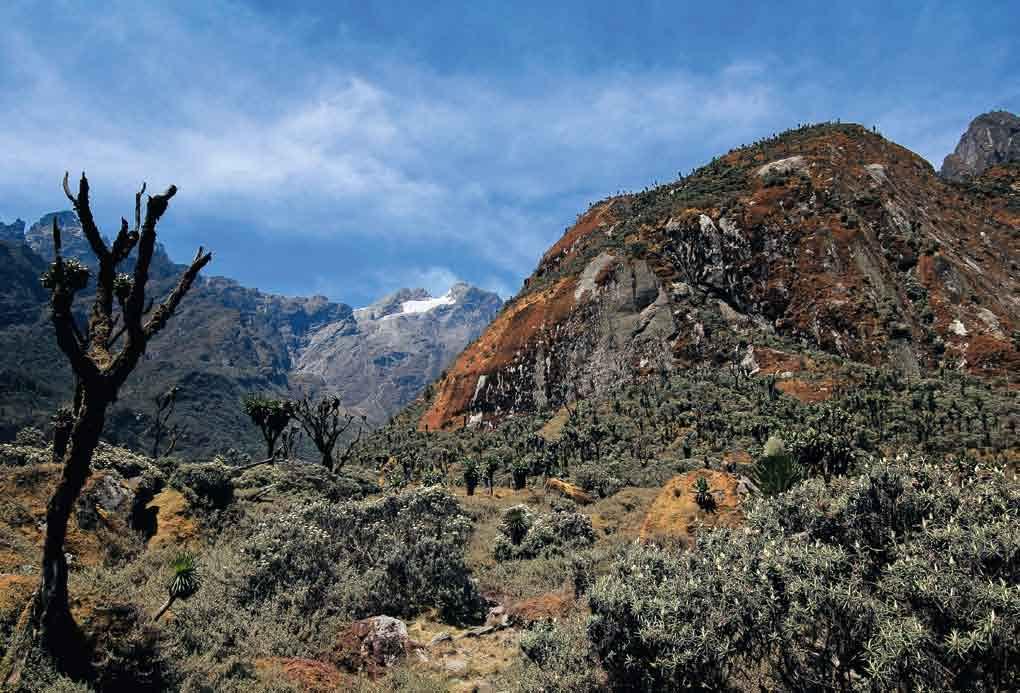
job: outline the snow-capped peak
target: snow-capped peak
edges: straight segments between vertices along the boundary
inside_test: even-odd
[[[452,305],[456,303],[456,299],[452,296],[452,292],[449,291],[441,297],[435,298],[430,298],[419,300],[414,300],[404,301],[402,304],[401,314],[405,314],[424,313],[444,305]]]

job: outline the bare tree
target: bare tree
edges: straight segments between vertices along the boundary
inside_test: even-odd
[[[57,665],[71,675],[84,675],[88,669],[87,656],[68,604],[68,567],[64,547],[69,517],[90,473],[91,460],[103,429],[107,409],[145,352],[150,341],[161,331],[193,284],[199,272],[212,258],[200,248],[172,291],[154,311],[147,316],[146,286],[156,243],[156,226],[178,189],[174,186],[146,199],[144,217],[141,210],[145,186],[136,194],[134,229],[122,218],[119,232],[109,248],[97,226],[90,207],[88,180],[83,172],[76,195],[72,194],[66,173],[62,187],[73,206],[98,265],[95,297],[84,334],[77,324],[72,309],[76,293],[86,287],[91,271],[77,260],[62,258],[60,230],[54,218],[53,231],[55,258],[42,280],[51,293],[50,314],[58,345],[70,364],[76,380],[71,426],[62,460],[62,475],[48,503],[40,583],[21,621],[22,625],[4,663],[2,679],[8,683],[19,680],[26,656],[35,645],[54,656]],[[117,274],[117,268],[137,246],[137,256],[132,274]],[[121,335],[127,335],[119,352],[112,347]],[[123,329],[114,332],[118,319]]]
[[[160,394],[153,398],[155,409],[153,420],[147,432],[151,434],[153,440],[151,454],[153,459],[170,455],[175,448],[178,440],[183,431],[182,427],[177,424],[170,425],[169,420],[174,413],[176,402],[176,397],[179,391],[178,386],[172,386],[167,392]],[[165,439],[167,445],[160,449]]]
[[[356,437],[339,457],[334,457],[334,449],[339,439],[353,424],[356,418],[343,407],[339,396],[331,395],[315,401],[308,395],[293,403],[293,413],[321,455],[322,464],[331,471],[338,469],[345,463],[362,434],[363,426],[359,425]],[[361,416],[361,423],[365,423],[365,417]]]

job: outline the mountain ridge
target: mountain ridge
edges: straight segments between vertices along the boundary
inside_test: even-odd
[[[262,292],[221,276],[200,277],[168,329],[168,335],[153,341],[135,379],[126,384],[120,401],[110,413],[109,439],[143,450],[153,397],[175,385],[179,388],[176,419],[188,429],[179,446],[181,452],[211,454],[231,447],[255,451],[258,442],[238,403],[244,394],[255,391],[281,397],[330,392],[340,394],[346,406],[366,415],[370,424],[380,424],[418,394],[497,311],[501,302],[497,295],[464,285],[456,285],[457,300],[439,312],[430,311],[390,321],[383,340],[367,326],[370,316],[355,317],[355,308],[322,296],[292,297]],[[53,253],[46,254],[54,217],[63,230],[65,256],[94,261],[73,212],[56,212],[45,215],[26,231],[24,222],[4,226],[11,230],[0,243],[0,259],[6,268],[0,276],[0,382],[7,384],[0,400],[0,436],[8,436],[24,425],[44,427],[53,409],[69,397],[71,376],[53,340],[46,312],[48,297],[38,279]],[[153,296],[169,291],[180,269],[160,246],[153,261]],[[429,296],[425,289],[403,289],[391,295],[411,300]],[[77,309],[80,324],[85,322],[88,296],[82,296]],[[370,399],[365,393],[384,380],[383,395]],[[327,363],[343,352],[343,368]],[[393,353],[404,355],[399,364],[385,361]],[[341,353],[329,345],[332,338],[345,345]],[[388,377],[390,366],[399,369],[399,376]],[[313,355],[303,353],[314,346]]]
[[[760,371],[768,350],[795,356],[805,345],[862,363],[891,363],[910,374],[948,366],[990,376],[1014,376],[1020,369],[1020,356],[1011,336],[1020,324],[1017,266],[1020,237],[1005,199],[942,180],[924,158],[858,125],[831,123],[801,127],[725,154],[684,179],[640,193],[613,197],[593,205],[546,253],[520,292],[478,339],[452,365],[418,424],[421,429],[450,428],[562,404],[572,398],[605,392],[636,373],[708,363]]]

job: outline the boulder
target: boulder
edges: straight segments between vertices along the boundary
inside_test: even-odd
[[[356,621],[340,634],[335,653],[337,663],[346,669],[357,672],[364,671],[371,675],[377,674],[412,654],[418,654],[424,647],[410,639],[406,625],[403,621],[392,617],[381,615]]]
[[[580,487],[565,481],[555,478],[549,478],[545,484],[546,491],[552,491],[581,504],[590,504],[594,502],[594,498]]]
[[[92,475],[76,504],[76,518],[80,529],[94,529],[99,523],[100,519],[118,515],[123,521],[128,521],[135,493],[125,482],[121,475],[112,470],[99,470]]]

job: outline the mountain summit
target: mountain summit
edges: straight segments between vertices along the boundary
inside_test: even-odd
[[[991,167],[999,164],[1020,163],[1020,117],[1005,111],[996,111],[980,115],[973,120],[961,138],[955,150],[945,158],[940,173],[948,179],[959,181],[965,178],[978,176]]]
[[[424,289],[402,289],[369,306],[354,311],[355,325],[352,330],[342,326],[328,325],[312,333],[296,362],[294,374],[310,385],[336,383],[343,387],[345,401],[377,422],[381,422],[415,397],[425,385],[435,379],[465,346],[478,336],[499,311],[502,302],[498,295],[458,282],[440,297],[433,297]]]
[[[1020,326],[1020,275],[1016,262],[1020,249],[1017,219],[1005,196],[947,184],[922,157],[856,124],[824,124],[799,128],[722,155],[687,178],[637,194],[614,197],[595,204],[548,250],[522,290],[448,371],[418,426],[423,429],[447,428],[560,405],[573,398],[602,395],[633,375],[705,364],[755,373],[810,371],[817,355],[893,367],[915,375],[945,366],[991,376],[1020,373],[1020,341],[1013,337]],[[819,397],[836,385],[820,376],[810,386],[793,377],[781,386]]]

